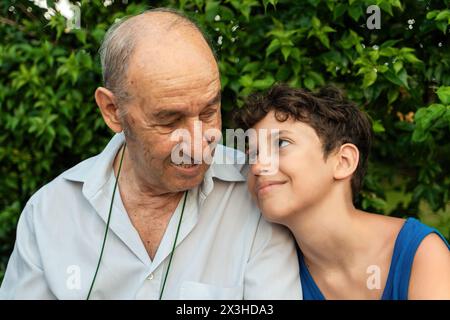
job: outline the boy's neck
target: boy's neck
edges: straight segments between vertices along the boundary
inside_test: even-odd
[[[367,214],[356,209],[351,201],[343,201],[340,195],[331,195],[324,198],[320,203],[294,214],[287,224],[293,233],[300,248],[308,264],[313,265],[316,270],[336,271],[343,270],[349,270],[357,264],[358,253],[365,253],[370,243],[372,234],[370,228],[365,224],[361,223],[362,217]]]

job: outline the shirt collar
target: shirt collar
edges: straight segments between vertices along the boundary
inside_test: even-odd
[[[83,183],[83,194],[88,198],[94,196],[105,184],[108,181],[115,156],[125,141],[124,133],[116,133],[102,152],[98,155],[82,162],[63,173],[62,177],[68,180]],[[206,173],[201,188],[202,194],[206,197],[213,189],[214,183],[213,179],[216,178],[223,181],[232,182],[243,182],[247,180],[241,173],[244,166],[244,161],[245,157],[243,153],[237,150],[218,144],[216,147],[212,163]]]

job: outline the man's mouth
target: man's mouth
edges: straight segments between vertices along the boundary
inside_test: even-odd
[[[184,168],[192,168],[197,166],[200,164],[186,164],[182,163],[180,164],[176,164],[172,162],[173,165],[177,167]]]
[[[177,159],[171,159],[171,164],[176,167],[180,168],[187,169],[198,167],[201,163],[201,160],[197,160],[193,158],[187,154],[183,154],[181,158]]]
[[[171,163],[172,165],[178,168],[183,169],[192,169],[200,166],[200,163],[199,163],[190,157],[186,155],[181,159],[179,159],[179,161],[174,162],[172,159]]]

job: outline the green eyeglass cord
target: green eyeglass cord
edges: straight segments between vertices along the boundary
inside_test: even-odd
[[[92,281],[90,287],[86,300],[89,300],[96,280],[102,258],[108,233],[110,223],[113,204],[115,195],[122,166],[124,156],[126,147],[126,143],[125,142],[119,165],[117,176],[115,182],[111,200],[109,210],[106,226],[105,232],[99,257],[95,273]],[[176,246],[181,224],[184,212],[188,191],[185,191],[183,203],[181,212],[173,245],[171,252],[167,269],[164,278],[163,283],[159,297],[159,301],[162,299],[167,280],[171,265]]]

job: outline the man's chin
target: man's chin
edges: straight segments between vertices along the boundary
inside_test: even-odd
[[[171,170],[174,174],[174,181],[177,187],[178,191],[182,191],[187,190],[194,188],[202,183],[206,172],[209,166],[203,164],[193,166],[189,167],[185,166],[184,167],[173,165],[172,166]]]
[[[200,181],[194,181],[186,183],[187,182],[181,182],[177,184],[175,192],[183,192],[189,190],[194,189],[200,185],[202,185],[201,184],[203,180],[201,179],[198,180]]]

